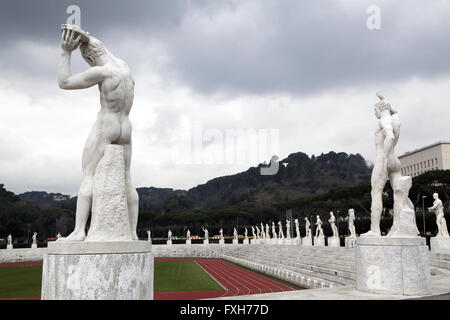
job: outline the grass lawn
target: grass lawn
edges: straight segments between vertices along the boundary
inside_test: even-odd
[[[199,266],[193,261],[160,261],[155,262],[154,279],[154,292],[180,291],[224,290],[224,289]],[[0,267],[0,298],[37,297],[41,295],[41,288],[42,266],[12,266],[10,267]]]
[[[179,291],[192,291],[215,290],[222,290],[224,289],[199,266],[193,261],[161,261],[159,262],[155,262],[155,266],[154,289],[156,292]]]

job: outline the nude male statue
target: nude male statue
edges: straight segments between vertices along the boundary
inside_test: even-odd
[[[331,227],[333,233],[333,237],[338,237],[338,230],[335,222],[336,220],[336,219],[333,212],[331,210],[330,215],[330,219],[327,221],[330,223],[330,227]]]
[[[438,230],[437,237],[443,237],[447,238],[449,237],[449,233],[447,229],[447,225],[445,220],[443,208],[443,204],[439,197],[438,193],[433,193],[433,197],[435,201],[433,202],[433,206],[428,208],[429,211],[431,211],[435,212],[436,216],[436,223],[438,227]]]
[[[315,225],[317,226],[316,231],[316,238],[321,237],[319,236],[324,236],[322,226],[322,222],[318,214],[316,217],[316,221]]]
[[[352,209],[348,209],[348,228],[350,232],[350,236],[351,238],[355,238],[356,236],[356,232],[354,222],[355,218],[354,209],[350,208]]]
[[[305,230],[306,234],[305,237],[311,237],[311,225],[307,217],[305,217]]]
[[[396,190],[397,184],[401,176],[401,163],[395,154],[394,149],[398,141],[400,133],[400,120],[398,114],[384,98],[381,94],[377,93],[377,97],[381,100],[374,106],[375,115],[378,120],[378,125],[375,134],[376,157],[371,177],[371,196],[372,200],[371,207],[371,230],[361,236],[381,236],[380,225],[380,221],[383,207],[382,200],[382,195],[384,187],[389,178],[392,188]],[[399,219],[395,216],[399,214],[398,210],[394,210],[394,222],[390,232],[395,233],[397,227],[396,223]],[[409,200],[408,205],[412,206]]]
[[[103,43],[74,25],[63,25],[61,45],[62,50],[58,71],[58,80],[60,88],[67,90],[83,89],[98,85],[100,93],[100,103],[101,107],[96,120],[85,144],[82,157],[83,179],[78,194],[76,213],[75,229],[68,237],[57,239],[61,241],[82,241],[86,238],[85,226],[91,212],[93,179],[97,165],[103,156],[106,146],[110,144],[122,145],[124,149],[125,161],[125,177],[127,201],[132,240],[138,240],[136,231],[138,216],[138,195],[131,182],[130,167],[132,148],[131,136],[132,128],[131,123],[128,117],[133,103],[134,93],[134,84],[129,67],[124,61],[116,57],[106,49]],[[71,70],[71,52],[79,48],[83,58],[92,68],[78,74],[72,75]]]

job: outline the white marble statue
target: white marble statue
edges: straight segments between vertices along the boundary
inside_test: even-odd
[[[151,242],[151,231],[149,230],[147,230],[147,237],[148,239],[146,240]]]
[[[246,227],[245,228],[245,233],[244,231],[245,238],[243,239],[248,239],[248,231]]]
[[[291,234],[290,229],[291,223],[289,219],[286,219],[286,239],[290,239],[291,238]]]
[[[283,239],[285,238],[284,235],[281,221],[278,222],[279,230],[278,237],[279,239]]]
[[[300,238],[299,222],[298,219],[295,219],[294,222],[295,224],[296,238]]]
[[[257,233],[256,234],[256,238],[259,239],[261,238],[261,235],[260,230],[258,226],[256,226]]]
[[[32,244],[37,244],[37,232],[34,232],[32,236]]]
[[[236,228],[234,228],[233,232],[233,236],[236,241],[238,238],[238,234]]]
[[[191,234],[189,229],[187,229],[186,236],[187,240],[191,240]]]
[[[336,224],[336,219],[333,212],[331,210],[330,215],[330,219],[327,221],[329,222],[333,233],[333,237],[335,238],[339,237],[338,232],[338,230]]]
[[[263,223],[260,223],[261,227],[261,238],[264,239],[266,238],[265,229]]]
[[[443,204],[439,197],[438,193],[433,193],[434,203],[433,201],[433,206],[428,208],[429,211],[433,211],[436,215],[436,221],[438,228],[438,232],[436,236],[437,237],[442,237],[449,238],[449,233],[447,227],[446,221],[444,215],[444,210]]]
[[[353,210],[352,208],[348,210],[348,228],[350,232],[350,237],[352,238],[356,238],[356,234],[354,222],[355,220],[354,208]]]
[[[100,102],[101,108],[84,148],[82,157],[83,179],[78,194],[76,209],[75,230],[66,238],[61,237],[58,241],[82,241],[86,239],[85,227],[90,214],[94,215],[94,208],[95,200],[93,196],[94,176],[96,169],[104,154],[105,149],[110,145],[116,145],[123,146],[125,178],[125,200],[128,212],[129,240],[139,240],[136,231],[138,216],[138,195],[131,181],[130,168],[132,148],[131,139],[132,127],[128,116],[132,107],[134,94],[134,82],[128,65],[122,60],[116,57],[98,40],[74,25],[62,25],[61,56],[58,71],[58,80],[60,88],[67,90],[82,89],[98,86],[100,93]],[[71,53],[79,47],[83,59],[93,68],[77,74],[71,74]],[[107,215],[102,219],[109,219]]]
[[[56,236],[56,238],[57,240],[61,238],[62,236],[59,232]]]
[[[207,229],[203,227],[202,228],[203,232],[204,230],[204,239],[207,240],[209,239],[209,233]]]
[[[168,240],[171,240],[172,238],[172,233],[170,229],[169,228],[168,235]]]
[[[315,236],[316,238],[321,237],[323,237],[324,236],[322,226],[322,222],[318,214],[316,217],[316,221],[315,225],[317,226],[316,228],[316,232]]]
[[[401,164],[395,153],[394,149],[398,141],[400,133],[400,120],[398,114],[384,98],[381,94],[377,93],[377,97],[381,100],[374,106],[375,115],[378,120],[378,125],[375,135],[376,157],[371,177],[371,196],[372,200],[371,207],[371,230],[361,236],[381,236],[380,225],[380,221],[383,207],[382,200],[383,190],[388,178],[394,191],[394,215],[392,228],[388,236],[417,236],[418,232],[415,220],[415,216],[413,204],[408,197],[408,193],[411,186],[411,177],[404,177],[401,173]]]
[[[266,233],[266,238],[268,239],[272,238],[270,236],[270,228],[268,224],[266,222],[266,228],[265,226],[266,230],[265,235]]]
[[[304,237],[311,237],[311,225],[307,217],[305,217],[305,232],[306,236]]]
[[[223,234],[223,230],[222,227],[219,231],[220,236],[220,240],[223,240],[224,238]]]
[[[255,229],[253,225],[251,228],[252,228],[252,235],[253,239],[256,239]]]
[[[7,237],[7,245],[10,246],[12,245],[12,237],[10,233]]]
[[[274,239],[277,239],[278,238],[276,230],[275,224],[272,220],[272,234]]]

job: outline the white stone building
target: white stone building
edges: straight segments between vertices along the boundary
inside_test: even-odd
[[[439,142],[411,151],[399,156],[401,163],[401,169],[402,175],[408,175],[414,177],[431,170],[446,170],[450,169],[450,141],[439,141]]]

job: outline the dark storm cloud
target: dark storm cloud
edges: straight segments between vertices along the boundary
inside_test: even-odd
[[[179,0],[161,1],[116,1],[95,1],[2,1],[0,17],[1,39],[4,45],[0,52],[1,65],[17,72],[21,70],[54,77],[54,69],[49,74],[45,62],[34,64],[43,57],[33,57],[33,52],[22,52],[13,44],[24,39],[57,47],[59,40],[59,26],[67,19],[66,9],[69,4],[80,5],[82,27],[111,46],[135,68],[151,58],[148,46],[157,43],[163,48],[167,59],[157,70],[165,79],[189,87],[202,94],[209,94],[218,92],[259,94],[282,92],[301,95],[357,84],[374,84],[417,77],[437,77],[450,72],[450,9],[448,3],[441,1],[376,1],[381,10],[381,30],[371,31],[366,28],[366,9],[373,1],[300,1],[296,0],[238,1],[183,1]]]

